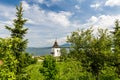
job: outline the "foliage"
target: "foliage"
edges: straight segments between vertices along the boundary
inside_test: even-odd
[[[45,76],[45,80],[56,80],[56,74],[58,73],[56,65],[56,61],[54,57],[50,56],[46,56],[43,62],[43,66],[44,67],[40,68],[40,73],[44,74],[42,75]]]
[[[92,73],[96,78],[96,80],[98,80],[99,75],[101,71],[104,67],[104,65],[107,59],[106,58],[110,55],[111,51],[111,43],[110,39],[111,40],[109,35],[107,34],[107,30],[103,31],[105,30],[99,29],[98,32],[99,32],[98,37],[94,37],[92,34],[92,30],[90,29],[88,29],[84,31],[83,30],[79,31],[73,32],[71,36],[68,37],[68,43],[69,41],[72,45],[71,54],[73,58],[73,56],[82,63],[83,68],[87,71]]]
[[[66,48],[62,48],[61,51],[60,61],[66,61],[67,59],[68,53]]]
[[[17,11],[16,14],[17,19],[14,19],[14,24],[13,22],[14,28],[8,27],[10,26],[5,26],[7,30],[8,29],[11,33],[11,37],[13,38],[17,37],[18,38],[23,39],[23,38],[27,32],[28,29],[27,28],[23,28],[23,26],[27,20],[23,18],[23,11],[22,2],[19,7],[18,5],[16,8]]]
[[[71,43],[71,45],[70,56],[77,59],[77,60],[81,60],[79,61],[83,60],[85,55],[84,54],[84,53],[86,50],[87,49],[90,47],[90,43],[92,36],[91,32],[92,34],[92,30],[90,29],[85,30],[87,31],[82,30],[78,30],[74,32],[72,32],[71,36],[68,36],[67,38],[67,42]]]
[[[13,54],[17,60],[18,61],[17,66],[16,72],[17,78],[17,80],[25,79],[23,75],[27,75],[27,74],[24,69],[26,67],[32,63],[30,61],[32,60],[32,56],[29,56],[28,53],[25,52],[27,45],[27,41],[28,40],[24,39],[24,37],[27,32],[28,28],[24,28],[24,25],[27,20],[23,18],[23,11],[22,2],[19,7],[18,5],[16,8],[16,11],[17,9],[16,16],[18,18],[14,19],[14,24],[13,22],[14,27],[10,28],[12,27],[6,26],[5,26],[7,30],[9,30],[11,33],[11,38],[17,38],[17,41],[16,39],[13,41],[11,50],[13,51]],[[28,79],[28,77],[25,78]]]
[[[19,4],[21,5],[16,7],[17,10],[16,15],[17,18],[13,20],[14,24],[13,22],[14,27],[6,26],[4,27],[11,32],[11,38],[6,38],[4,39],[0,38],[0,80],[50,80],[120,80],[120,29],[119,20],[116,20],[114,30],[111,35],[107,30],[99,29],[98,30],[98,34],[94,35],[93,36],[93,32],[92,28],[85,30],[81,30],[73,31],[71,35],[67,37],[67,42],[71,43],[71,46],[69,54],[66,49],[61,49],[60,63],[59,60],[57,63],[57,59],[59,59],[59,57],[55,58],[51,56],[39,57],[44,60],[43,63],[39,62],[37,64],[37,59],[32,57],[30,54],[25,52],[28,43],[27,39],[24,39],[25,35],[27,32],[28,28],[24,28],[24,26],[27,20],[23,18],[23,9],[22,4]]]
[[[0,80],[16,80],[16,68],[17,66],[16,65],[18,62],[14,56],[13,55],[14,52],[10,49],[12,49],[12,43],[15,41],[12,39],[0,39],[0,55],[2,55],[1,61],[2,59],[3,63],[4,64],[0,65]]]
[[[57,67],[58,69],[58,73],[56,75],[56,80],[95,80],[91,73],[85,71],[81,65],[81,64],[80,62],[73,59],[67,59],[67,61],[63,62],[56,62]],[[28,72],[30,76],[30,80],[43,80],[44,78],[43,74],[39,72],[39,68],[41,67],[41,69],[43,65],[42,62],[37,62],[39,63],[33,64],[31,65],[26,68],[26,69]],[[101,70],[102,74],[101,73],[99,77],[100,79],[101,80],[120,80],[116,78],[114,71],[114,67],[109,67],[106,65],[102,71]]]
[[[35,64],[33,64],[27,67],[26,68],[27,73],[28,72],[30,76],[30,80],[43,80],[44,79],[44,75],[43,77],[42,73],[39,72],[39,68],[42,67],[42,62],[38,62]]]
[[[113,55],[114,59],[113,57],[114,61],[113,59],[114,64],[112,65],[117,69],[115,71],[120,79],[120,27],[118,19],[117,21],[116,19],[114,31],[112,32],[113,34],[113,51],[114,57]]]
[[[92,73],[96,78],[96,80],[98,80],[99,76],[99,75],[101,72],[101,71],[104,67],[106,63],[107,59],[107,56],[108,58],[111,53],[111,39],[109,35],[107,34],[107,30],[105,30],[99,29],[98,32],[99,32],[99,36],[96,38],[94,38],[91,45],[93,46],[91,47],[89,52],[87,53],[86,51],[87,57],[88,57],[90,62],[89,61],[90,65],[90,72],[92,72]]]
[[[85,70],[84,72],[82,69],[81,63],[80,62],[73,59],[68,58],[67,61],[63,62],[58,62],[57,64],[59,71],[58,76],[57,74],[58,80],[88,80],[88,76]]]

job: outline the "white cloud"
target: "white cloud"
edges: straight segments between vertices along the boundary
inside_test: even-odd
[[[61,12],[46,11],[42,9],[36,4],[30,5],[27,3],[28,7],[29,5],[29,9],[27,8],[26,10],[25,8],[24,17],[27,18],[29,21],[26,23],[29,24],[29,31],[27,35],[27,37],[29,40],[29,46],[34,46],[38,47],[45,46],[51,46],[51,42],[52,44],[51,40],[55,40],[56,36],[58,39],[59,44],[63,44],[61,43],[66,41],[62,38],[67,36],[66,35],[67,33],[65,32],[69,32],[73,30],[73,28],[71,27],[74,23],[73,24],[70,20],[70,16],[71,18],[72,14],[71,12],[59,11]],[[27,4],[23,4],[23,6],[25,5]],[[32,37],[30,36],[33,35]]]
[[[113,27],[114,27],[114,23],[116,19],[119,19],[120,20],[120,15],[100,15],[100,16],[93,16],[90,18],[86,24],[84,24],[85,26],[90,26],[90,27],[92,26],[94,30],[95,35],[97,33],[97,30],[98,28],[102,28],[102,29],[109,29],[110,31],[113,30]],[[90,25],[91,25],[91,26]]]
[[[29,10],[30,8],[30,6],[26,3],[28,2],[22,1],[22,3],[24,10]]]
[[[93,23],[93,24],[97,22],[98,20],[98,18],[94,16],[92,16],[88,21]]]
[[[48,14],[48,18],[52,23],[56,24],[67,27],[70,26],[70,22],[68,18],[70,17],[68,16],[72,13],[67,12],[63,12],[57,13],[53,12],[49,12]]]
[[[12,21],[15,17],[15,7],[11,6],[5,5],[0,4],[0,37],[5,38],[5,37],[9,37],[9,31],[5,29],[5,25],[11,26],[12,25]]]
[[[58,38],[58,42],[59,44],[63,44],[66,40],[66,36],[70,34],[70,33],[78,28],[84,27],[85,28],[91,25],[93,25],[93,28],[96,29],[99,27],[104,28],[109,28],[114,25],[115,18],[116,19],[120,19],[120,15],[107,15],[93,16],[89,19],[87,23],[81,24],[80,25],[80,21],[76,21],[76,20],[71,21],[71,16],[72,18],[73,13],[65,11],[56,12],[44,10],[39,7],[39,5],[35,4],[30,5],[25,1],[21,1],[23,2],[24,10],[24,17],[28,19],[28,21],[26,25],[29,29],[27,34],[26,37],[29,41],[29,42],[28,46],[35,47],[52,46],[54,41],[56,37]],[[7,24],[12,25],[11,22],[15,17],[15,6],[13,7],[4,5],[0,5],[0,23],[1,21],[0,26],[3,28],[0,28],[0,37],[5,37],[9,36],[9,33],[6,29],[5,31],[4,25]],[[42,2],[41,3],[45,1],[43,0],[38,0]],[[79,8],[77,5],[76,8]],[[58,0],[54,0],[56,1]]]
[[[78,22],[74,20],[72,23],[70,20],[70,16],[71,18],[72,14],[71,12],[67,12],[63,11],[59,12],[46,11],[42,9],[37,5],[32,5],[34,6],[30,6],[30,9],[26,11],[25,12],[25,17],[29,19],[30,20],[29,23],[30,23],[35,27],[29,28],[30,30],[28,37],[30,44],[29,42],[29,46],[37,46],[37,47],[41,46],[45,45],[43,46],[48,46],[52,45],[52,41],[53,43],[55,39],[57,36],[59,44],[61,44],[65,42],[66,41],[65,38],[66,37],[68,33],[65,32],[70,32],[74,30],[76,30],[76,28],[84,27],[84,28],[89,26],[91,27],[92,25],[94,29],[96,32],[97,28],[112,28],[110,27],[115,25],[114,24],[115,19],[119,18],[120,16],[118,15],[107,15],[93,16],[89,19],[87,23],[83,24],[81,24]],[[95,7],[97,6],[97,8],[101,6],[100,3],[98,6],[98,3]],[[31,36],[31,35],[33,35],[32,39]],[[92,7],[94,7],[93,5]]]
[[[25,14],[24,14],[26,18],[30,19],[29,23],[33,24],[32,23],[35,25],[35,24],[38,25],[42,25],[40,24],[44,25],[42,24],[46,25],[50,24],[55,25],[57,25],[65,27],[71,26],[70,25],[69,17],[73,14],[72,13],[63,11],[59,12],[46,11],[41,9],[38,5],[34,5],[28,8],[30,9],[28,10],[25,9]],[[23,6],[25,5],[24,3]],[[29,6],[28,3],[27,5]]]
[[[113,26],[114,23],[116,19],[119,19],[120,21],[120,15],[101,15],[97,17],[96,16],[92,16],[89,20],[88,22],[92,24],[93,25],[97,25],[103,27],[108,27]]]
[[[98,9],[102,6],[101,5],[100,3],[94,3],[96,4],[91,4],[90,7],[93,8]]]
[[[0,4],[0,19],[4,19],[11,20],[16,17],[14,15],[15,13],[15,7],[9,6],[10,7]]]
[[[0,37],[5,38],[10,36],[8,35],[9,33],[5,28],[6,23],[8,23],[8,21],[4,22],[0,21]]]
[[[105,4],[107,6],[112,6],[110,7],[116,6],[120,6],[120,0],[107,0]]]

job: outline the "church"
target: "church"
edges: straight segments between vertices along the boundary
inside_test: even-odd
[[[59,57],[61,54],[60,47],[57,42],[57,41],[56,39],[52,47],[51,54],[55,57]]]

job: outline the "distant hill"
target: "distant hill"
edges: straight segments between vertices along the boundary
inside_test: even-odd
[[[50,54],[51,50],[50,46],[48,49],[48,47],[44,48],[38,48],[32,47],[28,47],[26,51],[29,53],[30,53],[35,56],[47,55]]]
[[[66,43],[62,45],[59,47],[64,47],[68,48],[72,45],[68,43]]]
[[[31,54],[35,56],[47,55],[50,54],[52,47],[37,48],[33,47],[28,47],[26,51]],[[67,44],[60,45],[60,47],[65,48],[69,48],[70,46],[70,44],[66,43]]]

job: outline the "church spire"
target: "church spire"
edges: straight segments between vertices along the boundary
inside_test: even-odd
[[[57,38],[54,43],[53,48],[59,48],[59,46],[57,42]]]

